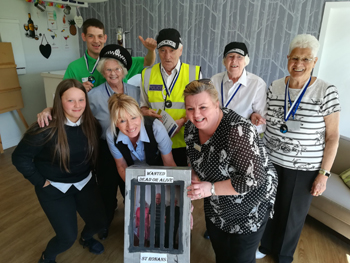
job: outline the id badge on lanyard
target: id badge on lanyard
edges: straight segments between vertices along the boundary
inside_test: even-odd
[[[289,79],[287,82],[285,91],[284,112],[284,119],[285,123],[280,126],[280,132],[282,133],[286,133],[289,131],[299,131],[301,127],[301,123],[299,120],[295,120],[294,117],[301,101],[311,81],[311,75],[308,81],[304,86],[296,99],[292,105],[292,103],[290,98],[289,89]],[[290,119],[291,114],[292,115],[292,119]],[[287,97],[288,95],[288,99],[287,101]]]

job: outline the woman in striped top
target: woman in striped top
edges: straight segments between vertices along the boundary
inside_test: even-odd
[[[268,90],[267,99],[268,110],[266,120],[266,131],[264,137],[264,143],[269,153],[269,156],[277,171],[279,180],[275,206],[275,217],[268,222],[259,250],[256,255],[263,257],[262,253],[276,256],[278,262],[293,262],[293,257],[308,210],[313,197],[321,195],[325,191],[327,181],[337,150],[339,138],[339,123],[340,107],[337,88],[316,77],[312,76],[311,73],[317,61],[317,55],[319,44],[316,38],[310,35],[303,34],[295,37],[290,44],[287,66],[290,76],[274,81]],[[261,122],[261,118],[255,114],[251,118],[253,123]]]

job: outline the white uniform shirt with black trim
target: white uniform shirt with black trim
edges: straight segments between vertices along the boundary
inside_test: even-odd
[[[272,162],[283,167],[295,170],[315,171],[320,169],[325,145],[325,135],[326,129],[324,117],[341,110],[339,101],[337,88],[320,79],[316,79],[314,83],[308,87],[301,101],[294,117],[294,119],[300,121],[301,127],[299,131],[289,131],[283,134],[280,131],[281,124],[289,124],[284,121],[285,81],[285,77],[273,82],[270,87],[267,94],[267,125],[264,137],[264,144],[269,152],[269,156]],[[293,103],[301,89],[289,89],[290,97]],[[289,119],[293,119],[291,115]]]

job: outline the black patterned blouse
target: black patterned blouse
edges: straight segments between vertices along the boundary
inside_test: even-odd
[[[276,171],[268,159],[266,151],[260,139],[255,127],[248,121],[230,109],[223,108],[223,117],[217,129],[213,135],[208,141],[201,145],[199,140],[198,129],[189,120],[186,124],[185,129],[185,138],[187,154],[192,167],[202,181],[215,182],[230,179],[233,187],[240,194],[227,196],[211,196],[204,199],[204,204],[205,216],[211,220],[216,227],[228,233],[245,234],[255,232],[259,229],[267,211],[271,209],[271,218],[277,187],[277,180]]]

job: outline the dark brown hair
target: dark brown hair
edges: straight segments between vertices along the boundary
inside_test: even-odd
[[[87,32],[87,30],[90,26],[98,28],[103,30],[103,34],[105,34],[105,29],[103,23],[99,20],[94,18],[90,18],[86,20],[85,20],[82,27],[83,31],[83,32],[86,36]]]
[[[73,87],[81,90],[85,93],[86,106],[81,118],[81,126],[84,134],[88,140],[88,150],[86,154],[86,161],[92,159],[93,163],[96,163],[98,144],[98,130],[99,124],[93,115],[90,108],[87,93],[82,83],[74,79],[67,79],[60,82],[56,89],[52,111],[52,120],[46,128],[40,128],[36,123],[26,132],[30,134],[38,134],[47,130],[49,130],[48,134],[45,138],[43,143],[47,142],[55,136],[57,136],[53,159],[53,160],[58,156],[60,161],[60,165],[67,173],[69,170],[70,152],[66,132],[64,127],[67,119],[64,112],[61,98],[65,91]]]

